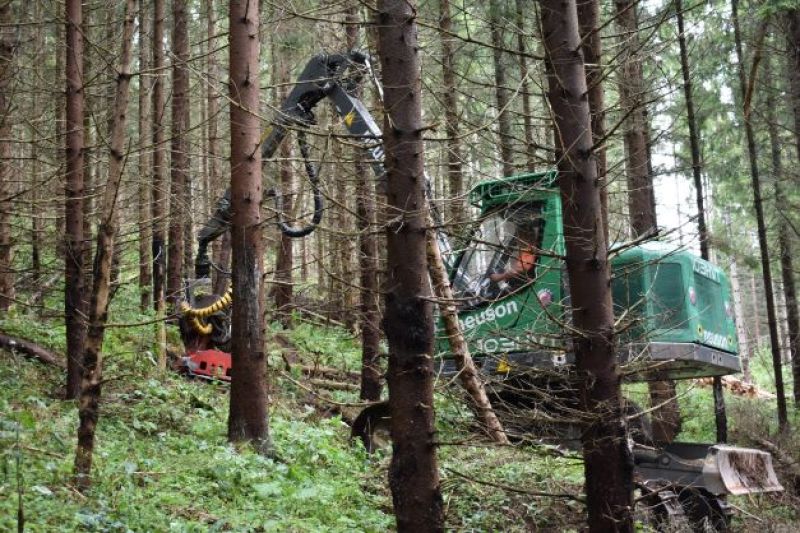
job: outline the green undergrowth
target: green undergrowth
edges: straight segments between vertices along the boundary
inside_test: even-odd
[[[395,528],[387,479],[390,451],[384,448],[369,458],[360,445],[349,440],[349,429],[339,413],[351,416],[355,409],[328,402],[357,402],[357,392],[314,390],[295,368],[287,373],[282,367],[284,351],[289,351],[299,362],[356,371],[360,357],[358,342],[348,331],[299,323],[285,332],[273,325],[268,332],[267,347],[272,361],[270,427],[274,456],[267,459],[246,447],[233,447],[226,442],[228,385],[189,380],[156,370],[151,352],[153,325],[134,326],[152,319],[151,313],[137,313],[137,295],[130,285],[119,290],[108,321],[129,326],[109,328],[104,349],[104,378],[91,490],[83,495],[73,488],[72,475],[77,425],[77,403],[60,400],[64,371],[0,351],[0,531],[16,530],[20,497],[27,531],[384,531]],[[472,417],[457,397],[439,393],[437,403],[442,488],[449,529],[525,531],[533,524],[580,524],[582,504],[558,497],[534,496],[525,491],[580,493],[582,467],[575,459],[527,447],[498,449],[487,445],[485,439],[470,432]],[[0,331],[32,340],[63,354],[63,324],[12,314],[0,321]],[[288,347],[274,340],[275,334],[289,339]]]
[[[105,375],[91,491],[80,495],[71,482],[77,426],[76,403],[60,400],[64,371],[0,351],[0,531],[16,530],[19,497],[28,531],[386,531],[395,528],[388,481],[389,449],[382,449],[369,458],[359,444],[350,442],[347,420],[357,412],[357,407],[338,404],[357,403],[357,391],[315,389],[298,368],[302,365],[316,365],[357,372],[360,358],[358,339],[345,330],[298,322],[288,331],[271,324],[267,336],[271,384],[270,430],[274,456],[260,456],[247,447],[233,447],[226,442],[228,387],[223,384],[188,380],[171,373],[158,373],[152,354],[153,325],[135,325],[152,319],[150,312],[140,313],[134,286],[123,286],[115,299],[109,322],[129,326],[109,328],[105,346]],[[585,509],[581,499],[584,466],[576,453],[544,446],[493,447],[475,429],[475,421],[454,387],[437,387],[437,429],[442,493],[449,531],[579,531],[582,527]],[[683,440],[712,441],[714,430],[709,388],[681,389],[684,420]],[[32,340],[63,354],[63,323],[13,313],[0,320],[0,331]],[[779,525],[797,519],[793,505],[770,498],[736,498],[734,504]],[[744,417],[774,417],[773,403],[730,398],[731,428],[745,427]],[[627,387],[637,403],[647,405],[646,386],[639,384]],[[171,327],[171,342],[177,345],[177,335]]]
[[[339,418],[315,418],[309,410],[298,411],[280,402],[273,407],[270,427],[276,457],[267,459],[244,447],[237,449],[226,443],[227,392],[225,386],[187,381],[169,375],[147,378],[140,382],[115,380],[105,386],[95,457],[92,490],[83,497],[70,487],[77,418],[75,403],[51,398],[50,390],[61,378],[60,373],[4,354],[0,374],[2,425],[3,475],[0,479],[0,531],[15,529],[18,488],[22,490],[28,531],[206,531],[210,530],[263,531],[383,531],[392,524],[380,472],[375,470],[361,449],[348,445],[347,429]],[[22,480],[15,478],[19,459]]]

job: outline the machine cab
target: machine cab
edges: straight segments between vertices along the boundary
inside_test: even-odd
[[[459,309],[459,323],[472,354],[485,371],[507,371],[510,366],[545,368],[559,367],[572,362],[568,336],[560,324],[569,321],[569,299],[562,259],[564,252],[561,200],[554,171],[516,176],[480,183],[471,191],[470,201],[481,211],[469,240],[457,256],[450,280]],[[617,337],[620,362],[626,365],[626,375],[632,380],[698,377],[729,374],[740,370],[728,279],[721,269],[691,253],[656,241],[630,248],[611,256],[612,294],[620,331]],[[450,347],[443,332],[437,336],[437,350],[447,371],[453,362],[446,357]]]
[[[492,368],[504,354],[512,352],[529,353],[546,351],[549,359],[554,350],[561,351],[561,331],[547,315],[560,316],[563,311],[560,256],[563,252],[563,237],[561,229],[561,207],[555,171],[520,175],[479,184],[471,191],[470,202],[481,211],[469,240],[460,253],[451,274],[451,284],[458,303],[460,324],[471,351],[479,361]],[[437,340],[437,350],[444,355],[450,348],[442,334]]]

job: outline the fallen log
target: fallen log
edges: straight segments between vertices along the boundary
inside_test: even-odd
[[[758,387],[756,384],[746,382],[734,376],[722,376],[722,386],[731,393],[735,395],[761,399],[774,399],[775,395]],[[699,378],[692,380],[695,384],[702,386],[711,386],[714,378],[708,377],[706,378]]]
[[[303,374],[309,377],[320,377],[343,381],[358,381],[360,378],[360,374],[356,372],[348,371],[332,367],[305,365],[301,365],[301,370]]]
[[[60,357],[47,349],[30,341],[9,336],[0,333],[0,348],[16,351],[26,356],[37,359],[43,363],[61,368],[65,368],[65,364]]]
[[[503,427],[492,406],[490,400],[471,355],[459,323],[457,310],[449,279],[433,229],[427,231],[426,242],[429,275],[435,295],[438,299],[438,305],[447,336],[456,365],[461,383],[473,401],[478,417],[484,425],[492,439],[499,444],[509,444],[508,438]],[[426,221],[430,228],[434,228],[434,223],[430,212]]]
[[[359,390],[359,386],[351,383],[345,383],[331,380],[321,379],[310,379],[309,382],[314,386],[331,390],[342,390],[355,391]]]

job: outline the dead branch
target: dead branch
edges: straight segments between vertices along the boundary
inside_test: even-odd
[[[21,353],[26,356],[37,359],[43,363],[61,368],[65,368],[65,364],[60,357],[42,346],[26,340],[17,338],[2,334],[0,334],[0,348],[4,348],[11,351],[15,351]]]

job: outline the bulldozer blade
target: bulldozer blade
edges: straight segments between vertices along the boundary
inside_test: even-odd
[[[773,468],[771,454],[760,450],[722,445],[710,446],[703,464],[703,481],[706,489],[713,494],[729,494],[736,495],[756,493],[783,491],[782,487]]]

